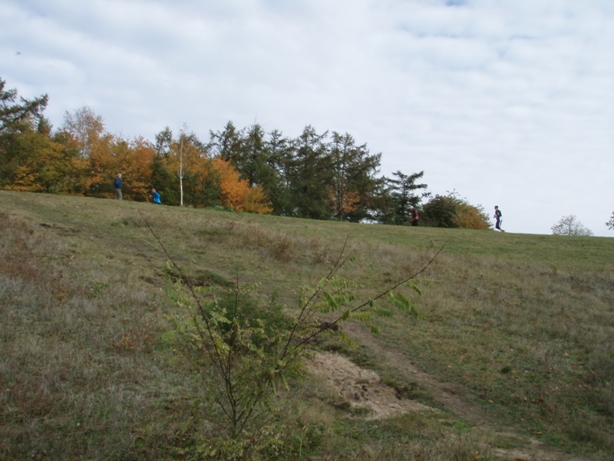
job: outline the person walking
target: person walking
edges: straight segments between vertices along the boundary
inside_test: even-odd
[[[494,217],[496,221],[495,228],[501,232],[506,232],[501,228],[502,220],[502,214],[498,206],[495,206],[495,212]]]
[[[411,215],[411,220],[412,218],[411,225],[414,226],[418,226],[420,217],[416,209],[412,206],[409,207],[409,208]]]
[[[122,177],[121,173],[118,173],[117,176],[114,181],[115,197],[115,199],[120,200],[122,200],[122,189],[123,185],[121,179]]]
[[[155,188],[152,188],[152,199],[154,204],[161,204],[161,197],[159,193],[160,192],[157,192]]]

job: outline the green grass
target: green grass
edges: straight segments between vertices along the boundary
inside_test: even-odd
[[[375,424],[336,405],[323,384],[311,380],[295,382],[292,392],[279,395],[285,409],[281,422],[291,459],[494,459],[491,449],[526,444],[532,437],[571,453],[583,453],[597,459],[612,459],[614,449],[614,238],[564,237],[459,230],[347,224],[234,213],[52,195],[0,192],[0,459],[183,459],[178,450],[190,446],[203,429],[191,400],[200,382],[182,358],[161,345],[160,336],[170,328],[165,318],[172,311],[163,292],[169,272],[167,258],[141,217],[141,213],[169,252],[196,285],[256,284],[263,298],[275,293],[291,309],[299,287],[323,277],[345,243],[356,258],[343,274],[362,285],[357,294],[364,300],[419,268],[445,243],[444,252],[420,278],[422,297],[412,296],[423,318],[397,316],[376,321],[383,332],[356,350],[329,341],[321,347],[341,351],[360,365],[374,369],[387,382],[444,413],[436,417],[414,413]],[[470,417],[452,413],[433,393],[403,372],[403,360],[411,361],[436,379],[464,389],[464,403],[481,411],[494,432],[476,432]],[[395,351],[396,360],[377,355],[379,350]],[[512,438],[497,433],[497,427],[515,432]]]

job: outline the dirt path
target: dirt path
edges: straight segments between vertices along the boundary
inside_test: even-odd
[[[379,343],[374,336],[359,324],[348,322],[343,327],[345,332],[357,343],[370,349],[389,366],[395,368],[409,381],[415,382],[428,391],[444,408],[473,425],[485,434],[502,436],[522,440],[528,440],[528,443],[520,448],[510,449],[495,449],[495,454],[503,459],[517,461],[525,460],[538,461],[593,461],[592,459],[576,455],[572,455],[516,432],[513,428],[503,427],[478,407],[469,402],[470,391],[461,386],[443,382],[419,369],[416,364],[397,351],[386,347]],[[334,354],[317,354],[308,366],[313,370],[326,376],[331,386],[353,406],[369,408],[373,418],[381,418],[408,411],[438,411],[413,401],[397,399],[394,390],[386,386],[375,372],[359,368],[344,357]]]

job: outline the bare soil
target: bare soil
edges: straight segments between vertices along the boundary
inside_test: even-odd
[[[346,401],[354,408],[363,408],[369,410],[367,419],[379,419],[413,411],[438,411],[434,409],[411,400],[403,400],[398,398],[395,390],[384,383],[376,372],[359,367],[342,355],[331,353],[316,353],[314,357],[307,361],[307,366],[310,371],[324,377],[330,386]]]
[[[569,454],[509,427],[503,427],[476,405],[469,402],[470,391],[456,384],[446,383],[418,368],[415,363],[395,350],[386,347],[379,343],[376,338],[359,324],[349,322],[342,328],[357,343],[371,349],[386,365],[394,367],[410,382],[415,382],[430,393],[437,402],[447,410],[474,426],[486,439],[500,437],[512,438],[519,441],[520,448],[508,449],[494,449],[495,454],[504,460],[521,461],[589,461],[593,459],[577,455]],[[408,399],[400,399],[395,390],[384,383],[376,372],[359,367],[342,355],[331,353],[317,353],[307,363],[308,370],[324,377],[334,391],[354,408],[362,408],[370,410],[365,418],[376,419],[385,418],[408,412],[421,411],[430,411],[437,412],[438,410]]]

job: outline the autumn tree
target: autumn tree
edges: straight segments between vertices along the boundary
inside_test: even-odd
[[[88,175],[88,194],[100,197],[112,197],[113,191],[113,179],[117,173],[121,172],[114,156],[114,149],[117,140],[106,129],[102,117],[94,113],[92,109],[87,106],[83,106],[72,113],[67,111],[64,117],[64,122],[57,136],[65,143],[66,148],[76,152],[80,158],[85,159],[88,163],[89,170]]]
[[[220,189],[222,206],[238,211],[242,210],[243,201],[249,187],[249,183],[247,179],[241,180],[239,172],[235,169],[231,162],[220,157],[213,159],[213,167],[218,173],[220,180]]]
[[[258,214],[269,214],[274,210],[271,204],[261,186],[256,185],[247,189],[243,199],[242,206],[244,212]]]
[[[457,204],[455,212],[454,223],[458,228],[483,230],[490,229],[491,225],[489,217],[481,205],[473,205],[469,203],[464,199],[461,199]]]
[[[102,116],[96,114],[88,105],[79,108],[73,112],[65,111],[64,122],[62,129],[71,135],[73,144],[78,148],[81,156],[85,158],[89,157],[94,151],[101,138],[109,138],[111,135],[106,132]]]
[[[476,206],[471,204],[464,198],[460,197],[458,193],[453,191],[443,195],[437,195],[423,205],[421,217],[427,226],[435,227],[454,228],[480,229],[484,230],[491,228],[489,217],[485,212],[481,204]]]
[[[193,132],[188,132],[185,127],[180,131],[179,136],[174,137],[171,129],[167,127],[156,135],[155,155],[152,161],[152,186],[159,190],[164,203],[176,205],[182,205],[185,201],[194,206],[210,206],[219,203],[219,179],[213,167],[207,146],[201,142]]]
[[[130,141],[120,138],[116,138],[113,144],[112,154],[113,164],[109,170],[111,172],[117,171],[122,173],[122,177],[124,184],[124,189],[123,194],[125,198],[138,201],[145,201],[149,200],[152,181],[152,171],[151,166],[155,152],[153,145],[143,138],[139,137]]]
[[[213,159],[213,167],[219,175],[220,181],[220,188],[221,202],[222,206],[232,209],[236,211],[241,211],[244,198],[250,185],[247,179],[241,180],[240,175],[229,160],[225,160],[220,157]]]
[[[75,182],[87,166],[81,159],[71,156],[69,151],[61,144],[52,140],[49,136],[32,129],[24,131],[14,139],[9,152],[10,161],[3,165],[13,170],[4,188],[11,190],[37,192],[67,192],[72,193],[84,191],[84,184]]]

